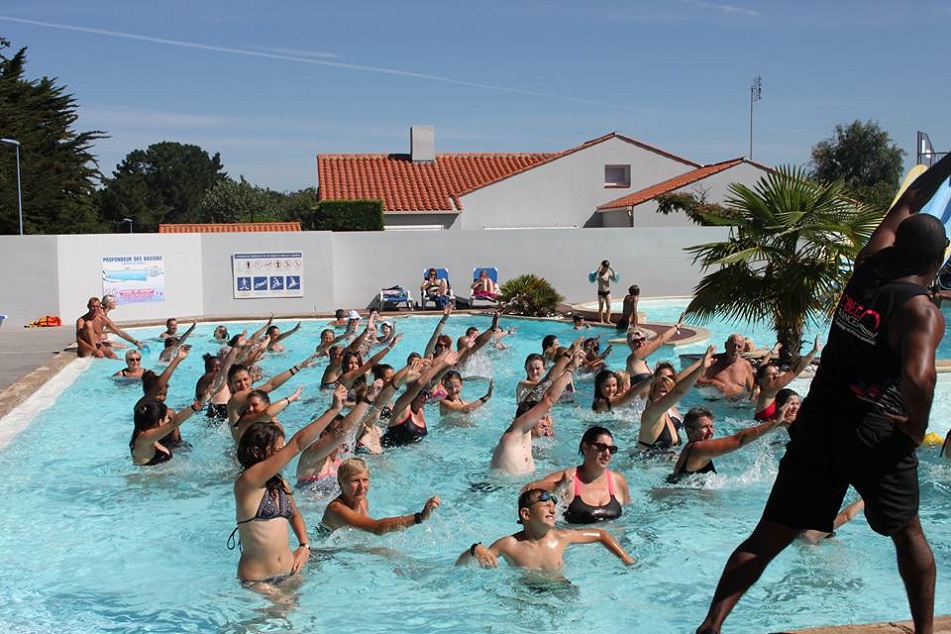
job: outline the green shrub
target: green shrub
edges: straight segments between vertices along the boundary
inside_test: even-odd
[[[545,317],[554,315],[558,304],[564,299],[547,280],[533,274],[526,274],[509,280],[501,286],[499,301],[502,313],[516,315]]]
[[[383,210],[383,204],[381,200],[361,200],[338,200],[320,201],[317,205],[312,224],[312,229],[322,231],[382,231],[384,227]]]

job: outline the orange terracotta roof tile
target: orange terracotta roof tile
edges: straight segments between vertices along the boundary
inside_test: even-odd
[[[302,231],[300,222],[258,222],[254,223],[233,223],[183,224],[159,224],[159,233],[224,233],[247,232],[298,232]]]
[[[666,194],[718,173],[745,162],[743,158],[738,158],[702,167],[674,177],[662,182],[601,205],[597,209],[601,211],[630,208],[655,198],[661,195]]]
[[[493,153],[437,154],[435,162],[413,163],[408,154],[329,154],[317,156],[320,200],[357,199],[382,199],[385,212],[437,212],[456,213],[462,210],[461,196],[533,168],[614,138],[618,138],[669,158],[699,168],[698,164],[628,137],[613,132],[564,151],[551,153]]]

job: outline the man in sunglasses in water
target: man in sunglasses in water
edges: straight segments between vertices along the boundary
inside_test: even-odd
[[[560,573],[563,566],[563,554],[568,545],[599,543],[628,565],[634,565],[634,560],[610,533],[599,529],[589,528],[580,530],[555,528],[556,514],[556,497],[544,489],[533,488],[522,493],[518,500],[518,522],[524,527],[521,531],[499,539],[488,547],[476,542],[457,559],[457,566],[476,559],[482,567],[497,567],[499,555],[511,565],[545,573]]]

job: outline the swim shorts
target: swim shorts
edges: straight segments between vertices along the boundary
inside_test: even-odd
[[[889,537],[906,526],[918,513],[919,503],[916,446],[910,437],[897,429],[891,420],[872,410],[856,423],[851,424],[846,416],[836,416],[828,409],[821,418],[807,406],[807,398],[795,424],[790,429],[791,440],[780,463],[779,472],[763,514],[764,519],[801,530],[812,529],[830,533],[849,484],[857,490],[865,502],[865,514],[872,530]]]

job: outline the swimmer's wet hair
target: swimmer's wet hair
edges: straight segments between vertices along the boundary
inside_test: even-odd
[[[698,406],[690,409],[685,415],[683,421],[685,428],[695,429],[699,424],[700,419],[705,418],[715,419],[712,411],[705,407]]]
[[[544,489],[538,488],[532,488],[521,493],[518,499],[517,515],[518,515],[517,523],[522,524],[520,512],[523,508],[528,508],[544,494],[550,494],[550,492]]]
[[[342,483],[349,477],[358,473],[370,473],[366,463],[363,459],[356,457],[352,457],[343,461],[338,468],[337,475],[338,483]]]

